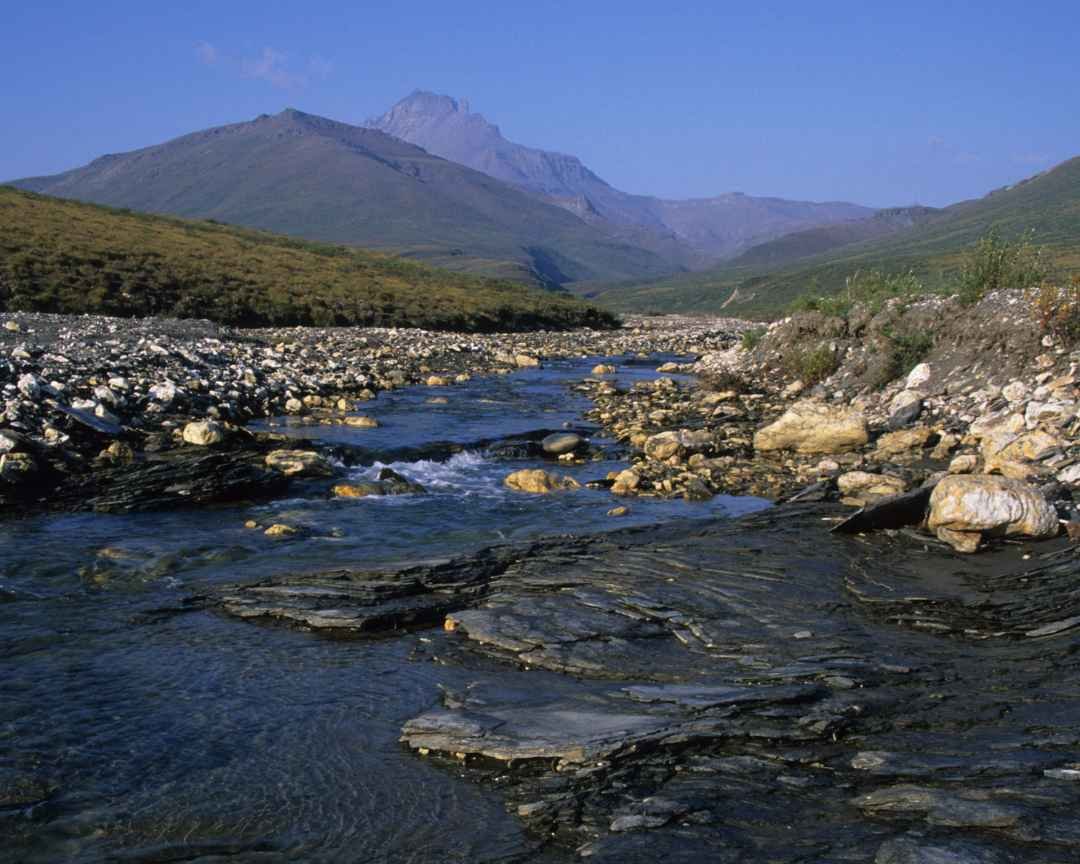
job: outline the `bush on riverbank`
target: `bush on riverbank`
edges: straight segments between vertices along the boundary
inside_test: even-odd
[[[617,327],[613,314],[564,295],[527,288],[509,281],[482,278],[441,270],[395,257],[351,248],[314,243],[212,223],[146,215],[0,188],[0,310],[200,318],[242,326],[410,326],[444,330],[481,331]]]

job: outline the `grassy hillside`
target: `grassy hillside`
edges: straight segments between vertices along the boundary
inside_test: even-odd
[[[1039,175],[976,200],[955,204],[903,231],[834,248],[790,262],[786,255],[778,266],[762,259],[762,251],[711,271],[672,277],[646,284],[624,284],[590,293],[593,298],[614,309],[653,311],[724,311],[732,315],[768,316],[784,308],[795,297],[806,292],[832,293],[841,289],[847,277],[858,271],[876,269],[892,273],[913,271],[931,291],[946,288],[956,276],[967,249],[994,227],[1005,237],[1017,237],[1031,230],[1034,242],[1045,245],[1057,268],[1067,273],[1080,272],[1080,157]]]
[[[290,324],[418,326],[433,329],[485,330],[613,326],[612,315],[560,294],[528,288],[515,283],[454,273],[382,254],[318,244],[210,223],[131,213],[0,187],[0,310],[195,317],[242,325]]]
[[[376,249],[488,276],[505,276],[508,272],[547,287],[589,279],[657,278],[680,269],[653,253],[619,240],[559,208],[479,172],[432,155],[415,146],[375,130],[361,128],[288,109],[273,116],[198,132],[140,150],[102,157],[87,165],[58,175],[17,180],[13,185],[43,194],[147,212],[208,219],[325,242]]]

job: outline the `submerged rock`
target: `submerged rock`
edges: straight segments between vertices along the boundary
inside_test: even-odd
[[[553,455],[560,455],[574,451],[580,447],[585,443],[582,437],[574,433],[566,432],[568,433],[554,433],[543,438],[541,442],[541,446],[546,453]]]
[[[974,552],[983,538],[991,536],[1022,536],[1041,539],[1057,536],[1059,528],[1057,513],[1038,490],[1025,483],[1003,477],[980,475],[950,475],[939,482],[930,499],[929,527],[937,536],[961,552]]]
[[[333,475],[333,468],[326,458],[314,451],[290,450],[275,450],[265,456],[265,464],[269,467],[279,471],[288,476],[309,476],[313,477],[328,476]]]
[[[753,448],[758,451],[793,450],[799,453],[817,453],[828,454],[848,452],[866,444],[869,438],[866,422],[861,412],[856,409],[829,405],[812,401],[803,401],[793,406],[773,423],[759,430],[754,437]]]

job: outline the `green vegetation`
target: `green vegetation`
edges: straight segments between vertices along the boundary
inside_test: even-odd
[[[1070,349],[1080,345],[1080,276],[1073,276],[1068,284],[1045,282],[1027,293],[1043,332],[1061,339]]]
[[[992,228],[987,234],[981,237],[967,256],[961,268],[957,284],[958,294],[962,302],[969,306],[977,303],[988,292],[1005,288],[1029,289],[1043,282],[1050,274],[1049,256],[1046,249],[1033,243],[1033,231],[1016,240],[1003,239],[996,228]]]
[[[246,326],[310,324],[323,326],[346,325],[414,326],[436,329],[480,330],[558,328],[581,326],[611,327],[618,324],[611,314],[558,293],[530,289],[515,283],[449,272],[391,256],[344,247],[316,244],[218,224],[139,214],[51,198],[0,186],[0,309],[132,316],[155,315],[204,318]]]
[[[741,336],[741,345],[744,350],[751,351],[755,349],[761,342],[766,332],[764,328],[755,328],[744,331]]]
[[[871,385],[880,388],[899,377],[905,376],[930,353],[934,343],[932,335],[924,331],[897,331],[889,328],[883,334],[886,342],[881,363],[877,364]]]
[[[910,300],[925,292],[922,282],[913,272],[898,274],[886,274],[879,270],[858,271],[847,279],[843,291],[833,295],[810,293],[801,295],[792,302],[789,308],[790,312],[818,311],[825,315],[846,318],[858,303],[872,314],[879,312],[888,301],[895,299]]]
[[[829,345],[821,344],[814,347],[803,347],[795,348],[787,353],[783,362],[785,371],[791,376],[809,386],[819,383],[833,373],[839,367],[839,359]]]
[[[591,292],[590,296],[610,308],[628,311],[705,312],[765,318],[776,316],[811,285],[819,296],[842,293],[851,274],[873,272],[911,275],[922,283],[926,291],[955,293],[966,264],[966,252],[994,229],[1000,242],[1019,244],[1036,242],[1045,248],[1043,263],[1065,273],[1080,273],[1080,158],[1075,158],[1047,172],[974,201],[963,202],[913,221],[912,227],[880,237],[844,244],[794,261],[790,254],[748,255],[713,270],[676,276],[649,283],[625,284]],[[805,238],[802,247],[809,252],[815,245]],[[782,263],[769,263],[778,257]],[[787,247],[799,246],[789,241]]]

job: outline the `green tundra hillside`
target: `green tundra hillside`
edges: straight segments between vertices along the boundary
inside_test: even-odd
[[[954,279],[967,250],[993,228],[1006,238],[1030,234],[1033,242],[1045,246],[1056,266],[1064,272],[1080,272],[1080,156],[1036,176],[978,199],[959,203],[941,210],[922,214],[904,230],[837,245],[839,234],[851,227],[830,228],[784,238],[711,271],[675,276],[648,283],[628,283],[588,293],[609,307],[625,310],[697,312],[725,311],[733,315],[770,315],[782,309],[795,297],[806,292],[829,294],[842,289],[847,277],[860,270],[880,270],[891,273],[913,271],[929,289],[944,289]],[[807,255],[791,254],[800,247]]]
[[[345,247],[315,244],[275,235],[204,222],[138,214],[0,187],[0,310],[104,314],[126,316],[156,315],[205,318],[236,325],[360,325],[415,326],[433,329],[490,330],[616,326],[613,315],[558,293],[528,288],[517,283],[451,272],[386,255]]]

